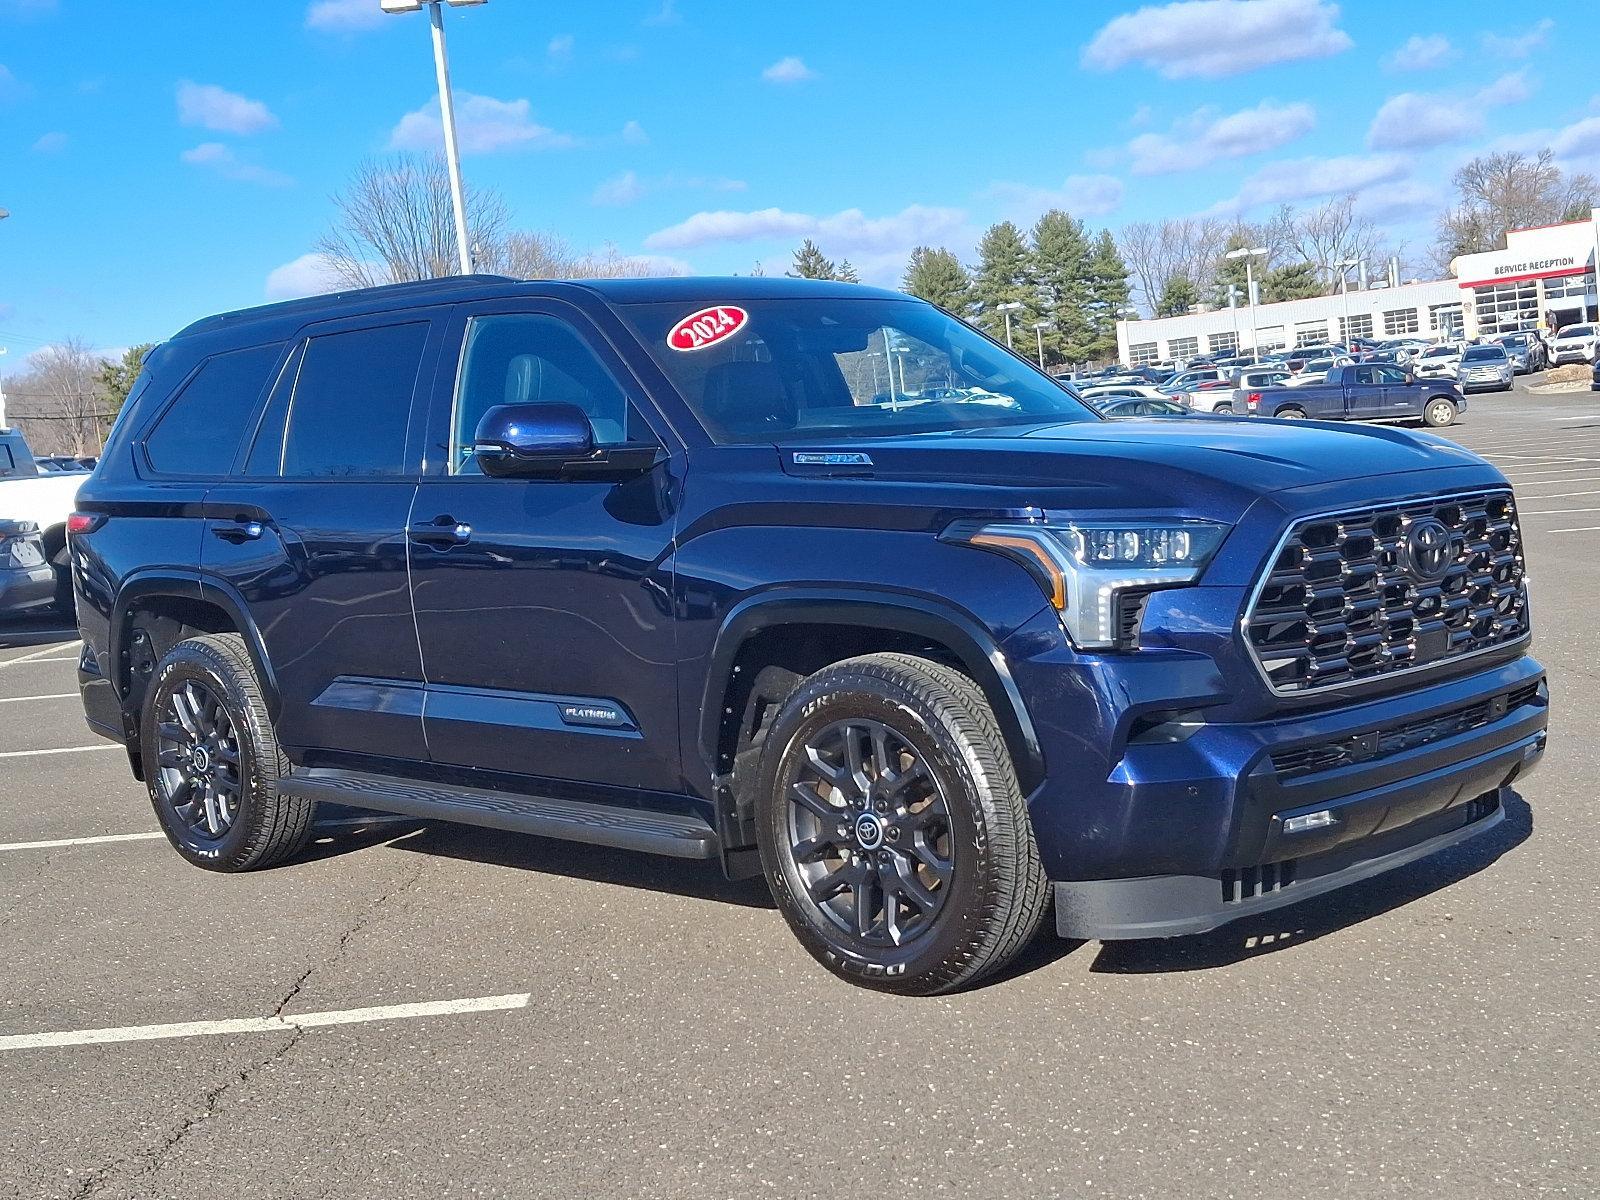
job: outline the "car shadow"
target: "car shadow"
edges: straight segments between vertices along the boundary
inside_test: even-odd
[[[0,618],[0,649],[22,648],[76,640],[79,636],[77,628],[57,616],[38,617],[18,617]]]
[[[1164,973],[1213,969],[1301,945],[1402,907],[1455,884],[1493,865],[1500,857],[1532,835],[1532,808],[1514,791],[1505,802],[1506,819],[1491,832],[1375,878],[1288,907],[1248,917],[1208,933],[1186,937],[1102,943],[1090,970],[1099,973],[1122,974]]]

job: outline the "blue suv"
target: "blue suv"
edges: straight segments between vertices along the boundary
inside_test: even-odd
[[[90,726],[123,744],[171,843],[194,865],[225,872],[267,867],[295,856],[322,801],[720,863],[732,878],[761,874],[804,947],[841,977],[890,991],[927,994],[968,985],[1011,960],[1053,910],[1062,936],[1111,939],[1188,935],[1393,869],[1495,827],[1506,793],[1545,749],[1548,695],[1530,644],[1523,552],[1511,486],[1483,459],[1429,434],[1270,421],[1104,421],[1071,391],[944,311],[897,293],[823,282],[754,278],[559,283],[464,277],[297,301],[198,321],[152,353],[72,519],[71,556],[84,644],[80,683]]]

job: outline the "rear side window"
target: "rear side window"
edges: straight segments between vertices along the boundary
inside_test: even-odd
[[[151,468],[162,474],[207,476],[227,474],[232,466],[248,422],[283,348],[279,343],[216,355],[206,360],[161,417],[144,442]]]
[[[314,337],[307,343],[289,408],[282,452],[282,474],[287,477],[379,477],[406,473],[406,443],[412,399],[430,325],[425,321]]]

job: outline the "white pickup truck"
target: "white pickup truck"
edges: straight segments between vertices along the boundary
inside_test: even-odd
[[[62,611],[71,611],[72,602],[70,559],[66,548],[67,520],[74,508],[79,487],[90,477],[87,471],[48,471],[40,468],[19,430],[0,429],[0,522],[34,523],[42,534],[43,553],[54,572],[48,597]],[[0,608],[6,611],[32,606],[38,586],[26,589],[20,580],[0,598]],[[5,555],[0,555],[0,568],[6,565]]]

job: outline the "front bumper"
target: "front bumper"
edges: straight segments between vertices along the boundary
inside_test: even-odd
[[[46,562],[36,567],[13,567],[0,569],[0,616],[16,615],[52,604],[55,598],[55,573],[51,565]]]

